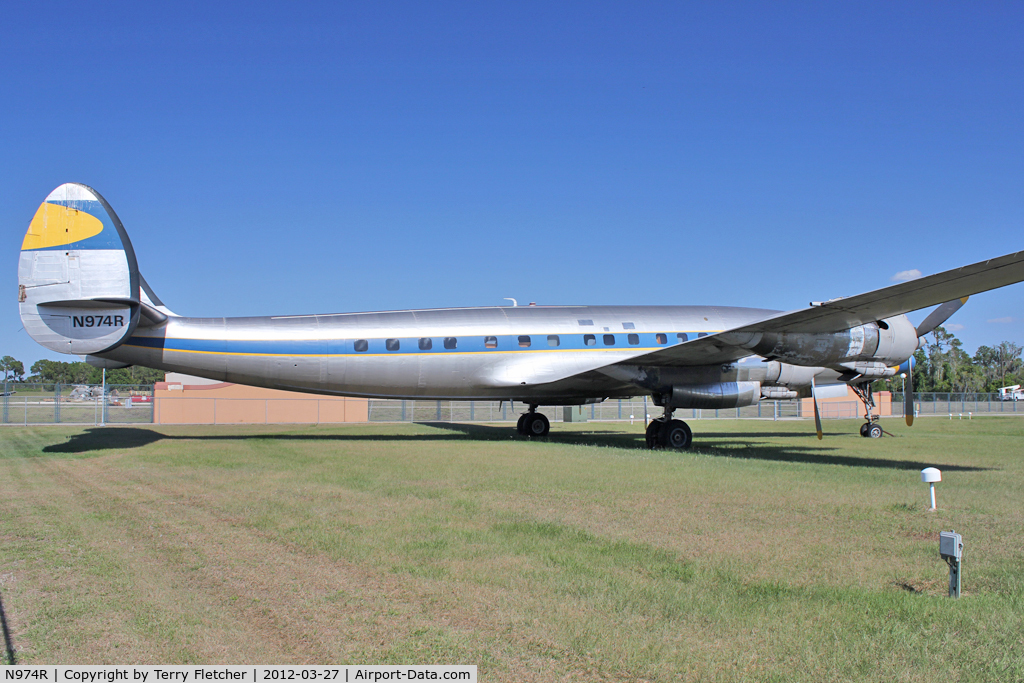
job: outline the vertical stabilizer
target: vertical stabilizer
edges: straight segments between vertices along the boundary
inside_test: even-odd
[[[21,318],[26,330],[35,341],[52,350],[64,353],[86,355],[110,350],[126,340],[140,320],[140,276],[132,245],[119,219],[107,202],[91,188],[77,183],[67,183],[55,189],[40,206],[31,222],[23,242],[19,265],[19,302]]]

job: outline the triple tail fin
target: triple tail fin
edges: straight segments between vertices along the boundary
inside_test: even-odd
[[[136,327],[160,324],[173,314],[166,309],[141,277],[132,244],[121,222],[106,200],[90,187],[76,183],[67,183],[52,191],[36,211],[23,241],[19,264],[19,301],[21,320],[30,336],[46,348],[63,353],[85,355],[112,350],[127,340]]]

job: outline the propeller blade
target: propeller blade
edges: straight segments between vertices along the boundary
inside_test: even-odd
[[[813,404],[816,430],[818,440],[823,440],[823,434],[818,403],[816,396],[815,383],[812,377],[811,384],[811,396]]]
[[[904,407],[905,419],[907,426],[912,426],[914,421],[914,399],[913,376],[913,370],[914,360],[912,356],[907,362],[907,366],[904,389]]]
[[[918,337],[921,337],[931,332],[937,327],[943,323],[964,305],[969,297],[965,297],[950,301],[940,305],[925,318],[916,330]]]

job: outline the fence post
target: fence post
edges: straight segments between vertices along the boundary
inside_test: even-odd
[[[9,419],[9,392],[7,379],[5,377],[4,385],[3,408],[3,423],[8,423]]]
[[[60,384],[59,382],[54,385],[54,423],[60,423]]]
[[[475,401],[470,400],[470,421],[474,421],[475,419]]]
[[[436,406],[436,421],[440,422],[441,420],[441,401],[437,399]]]

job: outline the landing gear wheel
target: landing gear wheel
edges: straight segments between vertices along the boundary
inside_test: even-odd
[[[882,437],[883,433],[881,426],[876,423],[872,423],[866,430],[866,436],[874,439]]]
[[[870,423],[865,423],[861,425],[860,430],[860,435],[863,437],[867,437],[867,432],[870,425]]]
[[[527,418],[530,414],[528,413],[523,413],[519,418],[517,424],[517,433],[524,436],[527,434],[526,430],[525,425]]]
[[[658,444],[658,438],[659,432],[664,423],[659,420],[654,420],[648,424],[645,434],[647,448],[653,450]]]
[[[686,423],[680,420],[673,419],[666,424],[659,435],[661,444],[672,449],[685,449],[689,448],[692,442],[692,432]]]
[[[546,436],[550,430],[550,424],[548,418],[544,415],[540,413],[528,414],[532,418],[524,425],[527,435],[531,437],[539,437]]]

